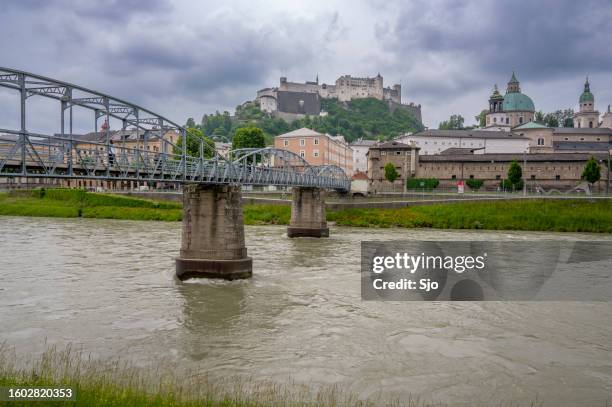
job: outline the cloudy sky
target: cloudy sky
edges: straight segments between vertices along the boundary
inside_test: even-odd
[[[318,73],[321,82],[333,83],[339,75],[374,76],[380,71],[387,86],[401,81],[404,100],[422,104],[424,124],[433,128],[454,112],[466,116],[466,124],[472,124],[476,114],[486,106],[494,82],[504,89],[512,71],[516,70],[523,92],[532,97],[538,110],[548,111],[576,106],[585,76],[589,76],[600,112],[612,103],[612,2],[604,0],[436,1],[351,0],[266,1],[108,0],[86,1],[54,0],[3,0],[0,4],[0,66],[20,69],[89,87],[141,105],[181,123],[191,116],[199,121],[203,113],[225,110],[233,112],[236,105],[253,98],[259,88],[276,85],[281,75],[295,81],[313,80]],[[36,115],[31,126],[41,126],[48,119],[57,121],[56,106],[32,105]],[[4,90],[0,94],[0,129],[17,115]]]

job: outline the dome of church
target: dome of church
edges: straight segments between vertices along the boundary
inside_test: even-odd
[[[589,101],[592,102],[594,101],[594,95],[590,92],[583,92],[580,97],[579,101],[580,103],[589,102]]]
[[[510,111],[522,111],[535,112],[535,108],[532,99],[528,96],[522,93],[518,92],[511,92],[504,95],[503,106],[503,111],[509,112]]]

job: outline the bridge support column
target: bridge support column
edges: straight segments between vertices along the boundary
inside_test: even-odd
[[[190,278],[220,278],[231,280],[252,277],[252,259],[247,256],[247,250],[245,244],[243,218],[241,204],[241,190],[239,186],[221,185],[185,184],[183,190],[183,205],[182,238],[180,255],[176,260],[176,276],[182,280]]]
[[[298,237],[329,237],[329,228],[327,227],[325,207],[325,192],[322,188],[302,187],[295,187],[293,190],[293,198],[290,224],[287,229],[287,234],[289,238]]]

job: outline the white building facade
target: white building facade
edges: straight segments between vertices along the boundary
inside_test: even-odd
[[[529,146],[529,138],[506,131],[464,130],[427,130],[417,133],[401,136],[395,139],[399,142],[421,148],[419,154],[423,155],[446,154],[458,152],[478,154],[501,153],[522,153],[528,150]]]
[[[376,144],[376,141],[370,140],[358,139],[350,144],[350,146],[353,151],[353,168],[354,172],[360,171],[361,172],[367,173],[368,166],[367,153],[370,147]]]

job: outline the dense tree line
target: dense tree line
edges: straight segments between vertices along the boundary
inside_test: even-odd
[[[386,102],[371,98],[366,98],[344,103],[333,99],[322,99],[322,110],[327,114],[323,116],[308,116],[290,123],[261,111],[258,102],[254,101],[245,103],[236,107],[236,113],[233,117],[227,112],[204,115],[199,125],[191,117],[187,123],[187,127],[194,127],[201,131],[206,136],[216,141],[231,141],[239,128],[256,127],[262,129],[265,137],[266,144],[270,144],[274,136],[303,127],[310,128],[320,132],[334,135],[341,134],[350,142],[359,138],[374,139],[388,139],[406,132],[413,132],[422,130],[424,126],[409,112],[400,108],[391,112]]]

